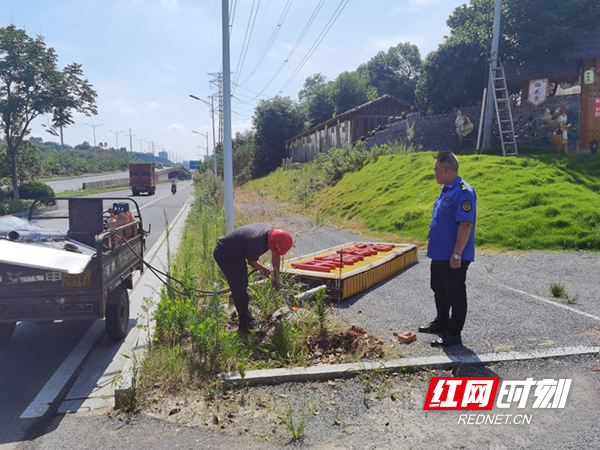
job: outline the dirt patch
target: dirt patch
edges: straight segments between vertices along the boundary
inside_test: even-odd
[[[305,343],[314,359],[315,365],[338,363],[345,355],[350,353],[357,354],[362,359],[372,358],[372,359],[384,357],[384,344],[382,340],[375,336],[370,335],[362,328],[358,326],[353,326],[345,331],[327,331],[319,335],[308,335],[305,339]]]

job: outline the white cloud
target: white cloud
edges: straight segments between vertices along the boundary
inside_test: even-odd
[[[167,131],[187,131],[187,129],[183,124],[177,123],[172,123],[164,130]]]
[[[420,49],[424,47],[429,47],[429,41],[430,39],[428,35],[394,35],[396,36],[379,37],[368,39],[362,46],[363,50],[370,52],[386,51],[391,47],[395,46],[401,43],[409,42],[419,47]],[[437,39],[431,39],[431,44],[437,43]]]
[[[153,75],[156,79],[162,83],[167,84],[176,84],[182,79],[189,78],[189,74],[171,66],[162,65],[162,67],[153,69]]]
[[[123,99],[119,98],[108,103],[112,106],[116,108],[119,113],[126,115],[132,115],[137,113],[137,110],[123,100]]]
[[[174,11],[178,10],[178,4],[177,0],[161,0],[161,5],[168,9],[172,11]]]
[[[148,104],[147,102],[147,107],[151,109],[157,109],[159,107],[158,103],[154,102],[149,102]]]
[[[409,0],[407,4],[400,5],[395,7],[393,11],[395,13],[410,11],[417,11],[415,12],[431,9],[436,6],[442,4],[446,0]]]

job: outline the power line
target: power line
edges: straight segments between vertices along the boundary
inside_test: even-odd
[[[207,63],[207,68],[210,63],[211,57],[212,57],[213,43],[214,32],[216,13],[216,8],[217,0],[213,0],[213,12],[212,17],[211,34],[209,48],[208,58]]]
[[[239,80],[247,54],[255,24],[258,11],[260,6],[261,0],[253,0],[251,12],[250,13],[245,35],[240,54],[237,67],[235,73],[235,79],[234,83],[237,84]]]
[[[237,7],[237,0],[231,0],[229,5],[230,17],[229,28],[230,26],[230,37],[233,30],[233,27],[235,18],[235,14]]]
[[[268,82],[267,85],[250,100],[243,103],[249,103],[255,100],[259,97],[271,86],[272,82],[276,79],[295,52],[298,47],[313,23],[323,6],[326,0],[320,0],[319,4],[316,7],[304,28],[300,34],[294,45],[284,60],[275,73]]]
[[[288,0],[274,30],[269,40],[258,61],[252,69],[250,74],[242,84],[245,84],[256,72],[261,65],[265,58],[268,52],[271,48],[287,16],[293,2],[293,0]]]
[[[341,0],[341,1],[336,10],[315,42],[296,69],[288,79],[282,88],[277,92],[280,94],[285,90],[308,61],[312,55],[326,36],[337,20],[349,2],[351,0]]]

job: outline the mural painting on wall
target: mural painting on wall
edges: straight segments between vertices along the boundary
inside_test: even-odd
[[[467,115],[463,115],[461,110],[458,110],[457,115],[455,122],[456,131],[459,138],[460,144],[462,146],[464,138],[470,134],[474,130],[474,125],[470,119]]]
[[[560,155],[564,150],[564,154],[567,156],[569,148],[569,141],[568,132],[571,124],[561,124],[560,128],[552,134],[552,149],[557,148],[557,154]]]
[[[407,122],[406,137],[408,142],[412,144],[414,142],[416,130],[416,120],[415,120],[409,125]]]
[[[561,105],[553,110],[546,108],[537,115],[535,113],[522,116],[515,117],[515,129],[521,145],[529,145],[537,147],[547,147],[551,145],[555,149],[559,140],[561,140],[560,148],[575,148],[578,140],[578,131],[579,111],[574,107],[569,108],[565,105]]]
[[[536,80],[530,80],[529,85],[528,102],[535,107],[539,106],[545,102],[548,98],[550,93],[549,79],[538,79]]]

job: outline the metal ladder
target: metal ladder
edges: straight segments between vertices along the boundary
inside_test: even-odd
[[[490,75],[493,82],[493,95],[496,112],[496,116],[502,149],[504,156],[518,156],[518,150],[512,113],[510,105],[510,99],[508,91],[504,69],[500,61],[497,61],[497,67],[494,69],[490,63]]]

